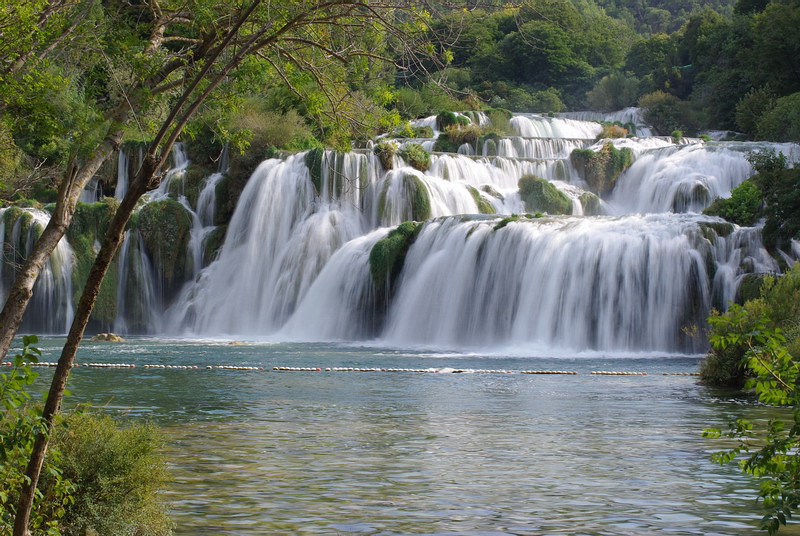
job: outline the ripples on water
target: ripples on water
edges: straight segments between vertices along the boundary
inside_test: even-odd
[[[79,361],[134,362],[137,370],[76,369],[71,384],[74,399],[154,419],[164,426],[170,442],[168,455],[175,481],[168,493],[179,535],[353,534],[518,535],[574,534],[599,535],[751,535],[757,523],[755,484],[732,467],[720,467],[708,459],[718,445],[700,436],[704,426],[726,427],[726,419],[755,409],[744,403],[713,397],[691,377],[661,375],[657,372],[693,371],[696,358],[620,359],[525,359],[451,355],[435,358],[420,354],[318,345],[259,345],[233,346],[204,342],[139,340],[118,345],[88,344],[79,355]],[[304,366],[429,367],[579,370],[578,376],[316,372],[228,371],[142,369],[141,364],[161,362],[172,364],[228,364]],[[649,376],[591,376],[590,370],[646,370]],[[42,345],[54,352],[60,341],[51,338]]]

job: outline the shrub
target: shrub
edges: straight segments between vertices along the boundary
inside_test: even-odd
[[[673,143],[677,144],[681,142],[683,138],[683,131],[677,129],[673,131],[672,131],[670,135],[672,139]]]
[[[763,88],[752,89],[742,97],[736,106],[735,115],[736,127],[747,134],[752,137],[756,135],[760,118],[768,111],[773,108],[776,99],[767,86]]]
[[[642,110],[643,117],[646,122],[653,126],[657,133],[664,135],[677,129],[684,128],[684,117],[686,104],[675,96],[659,90],[641,97],[639,101],[639,105]]]
[[[399,156],[407,163],[414,168],[423,172],[427,171],[430,167],[430,154],[418,143],[404,145],[398,152]]]
[[[763,203],[761,191],[755,183],[751,181],[745,181],[734,189],[731,193],[731,197],[727,199],[719,198],[713,204],[703,211],[704,214],[718,216],[738,225],[745,226],[753,226],[761,214],[761,208]]]
[[[437,116],[436,121],[437,126],[440,131],[444,131],[447,127],[456,126],[458,125],[458,121],[457,117],[454,113],[449,111],[444,110],[439,112]]]
[[[745,157],[757,173],[767,173],[779,171],[787,168],[787,161],[784,154],[776,151],[772,148],[766,148],[766,149],[749,153]]]
[[[780,142],[800,142],[800,91],[785,97],[777,99],[774,106],[763,114],[758,121],[757,128],[757,138]]]
[[[602,132],[598,135],[597,140],[604,139],[624,138],[628,136],[629,131],[625,128],[620,125],[611,123],[604,123],[602,126]]]
[[[632,76],[627,76],[619,71],[605,76],[597,82],[592,90],[587,93],[587,101],[591,110],[604,111],[612,111],[621,109],[635,104],[639,94],[639,80]]]
[[[172,534],[166,506],[158,494],[168,480],[164,458],[160,453],[164,443],[157,428],[150,424],[132,424],[121,426],[109,416],[80,412],[68,415],[65,419],[66,426],[58,429],[53,439],[53,446],[61,453],[60,466],[64,477],[74,484],[73,503],[67,506],[61,523],[64,536],[83,536],[87,534],[120,535],[146,534],[150,536],[158,536]]]
[[[761,324],[770,329],[780,328],[787,337],[786,345],[795,360],[800,359],[800,262],[783,276],[764,276],[759,299],[747,300],[742,306],[734,305],[724,314],[714,312],[709,319],[709,340],[726,340],[734,336],[752,333]],[[748,339],[744,338],[733,344],[715,344],[701,364],[700,371],[702,380],[709,385],[741,388],[750,372],[747,367],[747,358],[750,348]]]

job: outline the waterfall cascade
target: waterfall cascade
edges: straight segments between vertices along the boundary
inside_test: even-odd
[[[700,352],[706,342],[688,337],[683,328],[702,325],[711,307],[722,307],[733,298],[744,273],[776,271],[778,266],[761,245],[758,229],[742,228],[698,213],[716,197],[725,197],[753,172],[745,156],[765,144],[685,141],[678,146],[667,139],[645,137],[595,141],[603,127],[594,120],[617,120],[637,124],[638,134],[648,134],[635,110],[625,110],[615,118],[580,115],[548,117],[522,113],[508,121],[515,134],[460,148],[459,153],[432,153],[429,170],[421,172],[397,157],[387,171],[372,152],[341,153],[318,150],[263,161],[247,181],[228,223],[218,221],[217,195],[228,177],[222,171],[205,176],[193,190],[184,183],[192,168],[181,147],[177,147],[173,169],[150,199],[151,203],[177,203],[187,236],[178,248],[186,259],[170,274],[183,288],[171,294],[158,287],[166,272],[143,228],[130,230],[121,251],[116,291],[119,313],[115,328],[124,331],[135,315],[141,330],[191,336],[231,336],[306,341],[367,340],[389,345],[471,349],[513,349],[534,355],[581,351],[622,352]],[[617,178],[610,193],[596,191],[570,156],[576,148],[602,152],[609,142],[618,150],[629,149],[635,162]],[[540,190],[561,200],[561,216],[537,207],[530,195]],[[424,222],[406,243],[390,230],[408,219]],[[800,147],[790,144],[769,144],[795,162],[800,161]],[[225,232],[221,248],[209,254],[209,237]],[[528,174],[546,179],[525,189],[519,179]],[[386,265],[376,269],[377,249],[388,254]],[[476,124],[487,124],[486,115],[470,114]],[[432,148],[435,140],[404,140]],[[375,269],[387,271],[379,285],[374,281]],[[417,121],[436,129],[435,117]]]

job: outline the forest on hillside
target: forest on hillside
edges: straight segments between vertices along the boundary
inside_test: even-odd
[[[322,144],[344,146],[364,137],[401,127],[404,121],[446,110],[497,108],[528,112],[559,112],[567,110],[611,110],[640,105],[659,134],[717,129],[736,131],[743,139],[800,140],[800,33],[800,4],[794,0],[717,2],[538,0],[511,6],[472,2],[464,6],[436,5],[427,16],[424,42],[399,44],[398,37],[375,30],[358,38],[373,54],[349,58],[344,63],[285,49],[268,61],[249,60],[233,79],[200,109],[185,128],[185,137],[206,136],[244,148],[255,139],[282,149],[303,149]],[[36,196],[45,202],[64,166],[92,149],[112,109],[126,96],[125,89],[148,66],[138,49],[147,20],[145,5],[134,2],[48,2],[42,0],[21,5],[7,4],[0,12],[0,196],[7,200]],[[125,140],[147,140],[153,136],[174,92],[174,86],[141,101],[134,120],[126,122]],[[163,46],[166,54],[192,43],[192,20],[175,19]],[[212,11],[213,2],[198,3],[196,15]]]

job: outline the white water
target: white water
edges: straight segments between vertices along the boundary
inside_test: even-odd
[[[713,219],[683,212],[698,212],[715,197],[725,197],[752,172],[744,156],[765,144],[706,144],[694,139],[677,146],[665,138],[632,138],[594,142],[601,126],[594,122],[528,115],[512,117],[511,123],[522,137],[502,138],[496,146],[501,156],[432,155],[430,171],[418,172],[396,157],[392,171],[384,172],[374,154],[325,152],[318,192],[301,154],[263,162],[254,172],[241,196],[217,259],[204,269],[203,244],[214,223],[216,185],[223,174],[207,177],[194,208],[182,196],[181,177],[189,163],[181,146],[176,145],[173,169],[150,199],[177,198],[194,218],[187,252],[194,268],[178,298],[165,305],[139,236],[127,237],[121,255],[118,327],[197,336],[229,336],[309,341],[376,341],[385,345],[489,350],[510,347],[539,355],[566,352],[699,352],[706,342],[687,338],[680,328],[702,324],[711,306],[722,307],[733,297],[743,273],[778,269],[760,245],[757,229],[738,229],[722,238],[702,226]],[[579,198],[587,186],[568,160],[572,149],[586,146],[598,151],[606,141],[632,150],[637,159],[602,206],[617,217],[583,217]],[[409,251],[401,274],[390,288],[375,289],[368,270],[371,247],[394,226],[415,216],[413,197],[420,187],[432,216]],[[526,212],[516,186],[524,173],[545,177],[573,201],[573,215],[518,221],[494,230],[503,215]],[[492,205],[499,216],[476,216],[475,190]],[[773,145],[796,162],[800,157],[796,144]]]

